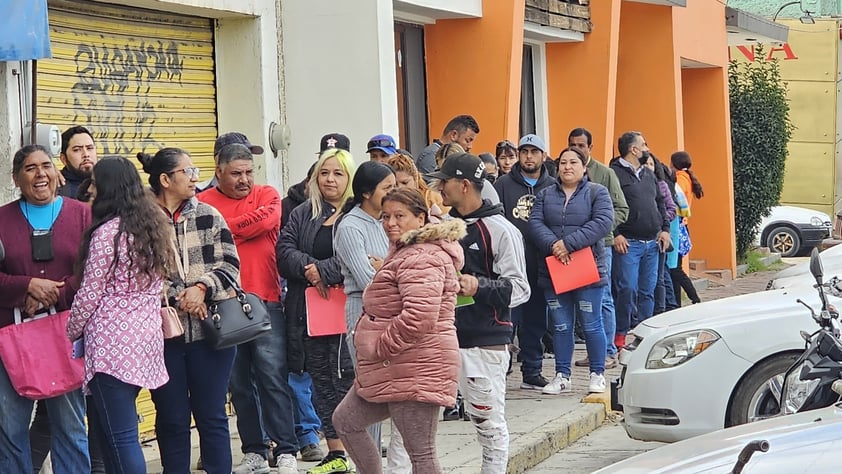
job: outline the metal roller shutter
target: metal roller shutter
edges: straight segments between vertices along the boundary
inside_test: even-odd
[[[83,125],[92,130],[101,156],[120,155],[133,159],[137,152],[154,153],[162,147],[179,147],[189,152],[195,164],[202,168],[201,180],[209,179],[213,172],[213,144],[217,134],[216,99],[214,63],[213,20],[148,10],[90,2],[49,1],[49,19],[53,58],[38,62],[38,115],[40,123],[55,124],[63,129],[72,125]]]

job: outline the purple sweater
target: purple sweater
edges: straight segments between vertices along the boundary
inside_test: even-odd
[[[79,280],[74,273],[84,232],[91,223],[90,209],[87,205],[71,199],[65,199],[53,227],[54,260],[47,262],[36,262],[32,260],[30,239],[31,229],[25,217],[21,211],[19,201],[15,201],[0,207],[0,238],[5,248],[5,258],[0,264],[0,327],[12,324],[14,320],[13,311],[15,307],[23,308],[29,284],[32,278],[42,278],[65,282],[56,305],[58,312],[69,309],[79,285]]]

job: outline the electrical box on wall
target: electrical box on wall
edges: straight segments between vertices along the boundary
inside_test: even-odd
[[[50,152],[51,156],[55,156],[59,155],[61,147],[61,132],[58,126],[38,123],[36,123],[35,144],[43,146]],[[30,124],[24,128],[24,137],[23,135],[24,144],[31,144],[32,131]]]

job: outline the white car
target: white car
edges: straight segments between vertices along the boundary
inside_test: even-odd
[[[748,425],[738,426],[662,447],[630,458],[597,471],[601,474],[614,473],[632,474],[677,473],[720,473],[741,472],[734,469],[741,451],[753,441],[758,448],[765,441],[767,451],[755,451],[744,465],[742,472],[747,473],[819,473],[840,472],[842,468],[837,449],[842,449],[842,409],[838,404],[823,409],[779,417]]]
[[[796,301],[800,299],[815,308],[820,308],[818,292],[811,286],[816,281],[807,273],[802,285],[710,301],[677,309],[645,320],[630,333],[629,345],[621,351],[619,359],[623,367],[621,378],[612,384],[613,398],[623,409],[627,434],[632,438],[649,441],[674,442],[727,427],[777,415],[784,372],[804,350],[805,344],[800,335],[801,329],[812,333],[817,327],[808,310]],[[828,295],[831,304],[839,305],[838,298]]]
[[[789,257],[808,252],[830,236],[832,224],[831,219],[827,214],[810,209],[790,206],[776,206],[770,209],[770,215],[762,219],[758,233],[757,239],[760,244],[785,257]]]
[[[766,289],[775,289],[786,288],[795,285],[802,284],[806,281],[812,281],[809,269],[809,261],[805,261],[779,271],[770,282]],[[837,245],[824,250],[820,254],[823,267],[826,274],[833,275],[842,275],[842,245]]]

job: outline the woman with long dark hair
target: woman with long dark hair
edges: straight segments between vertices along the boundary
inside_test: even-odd
[[[165,340],[164,356],[169,382],[150,392],[156,408],[155,428],[164,472],[189,473],[191,445],[190,435],[191,415],[195,422],[200,438],[200,453],[204,470],[210,474],[231,474],[232,458],[228,420],[225,409],[229,379],[236,351],[235,347],[215,351],[207,342],[200,321],[208,316],[208,303],[229,298],[230,280],[239,281],[239,259],[232,235],[224,219],[216,209],[195,199],[195,195],[199,174],[188,153],[178,148],[165,148],[153,155],[138,153],[156,202],[165,217],[175,257],[165,282],[167,303],[176,307],[185,335]]]
[[[687,209],[679,225],[685,227],[689,236],[688,220],[692,209],[693,198],[700,199],[704,196],[703,187],[691,169],[692,165],[692,159],[687,151],[677,151],[671,155],[671,166],[674,171],[677,186],[687,200]],[[692,281],[684,271],[682,265],[684,256],[678,251],[678,259],[676,267],[669,270],[673,283],[675,297],[677,305],[681,307],[681,289],[685,291],[693,304],[702,302]]]
[[[150,196],[143,189],[138,172],[129,161],[121,157],[108,157],[98,162],[93,169],[92,183],[96,188],[96,197],[92,206],[92,225],[84,235],[79,262],[83,277],[81,286],[73,302],[67,332],[72,341],[83,336],[85,348],[85,373],[83,388],[92,395],[93,407],[89,407],[89,417],[92,423],[100,423],[107,473],[146,473],[146,465],[138,438],[136,399],[140,388],[156,389],[168,381],[164,360],[160,310],[161,292],[173,258],[166,220]]]

